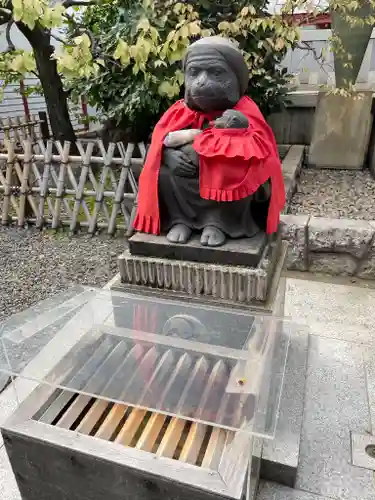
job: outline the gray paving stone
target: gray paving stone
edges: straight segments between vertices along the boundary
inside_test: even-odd
[[[305,384],[308,344],[308,329],[299,327],[296,331],[291,332],[291,340],[289,348],[278,422],[274,440],[264,440],[261,470],[261,478],[271,480],[294,488],[299,460],[300,442],[303,414],[305,391]]]
[[[369,455],[366,451],[367,446],[371,446],[373,450],[375,446],[375,436],[367,434],[362,434],[352,433],[351,438],[351,442],[352,462],[355,466],[371,470],[375,470],[375,456]]]
[[[17,404],[16,396],[14,390],[9,386],[5,393],[0,395],[0,427],[16,408]],[[2,437],[0,432],[0,449],[3,445]],[[0,500],[2,500],[1,496]]]
[[[303,491],[289,488],[275,483],[262,481],[259,486],[259,491],[256,500],[331,500],[327,497],[324,497]]]
[[[21,500],[21,497],[8,459],[4,446],[0,450],[0,500]]]
[[[373,475],[371,471],[354,467],[351,463],[350,432],[365,433],[369,426],[369,416],[363,360],[363,348],[350,343],[330,339],[311,336],[310,343],[306,387],[305,409],[300,454],[300,464],[296,488],[340,500],[375,500],[375,492]]]
[[[375,435],[375,347],[371,347],[364,351],[364,366],[365,370],[366,384],[370,414],[370,422],[369,433]]]
[[[308,325],[311,333],[331,338],[341,339],[349,342],[375,344],[374,326],[375,322],[375,290],[355,286],[351,286],[297,279],[287,279],[287,286],[285,308],[285,314],[292,317],[295,321],[304,323]]]

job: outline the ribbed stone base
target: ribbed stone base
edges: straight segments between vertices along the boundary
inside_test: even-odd
[[[119,257],[119,268],[122,283],[178,292],[192,296],[202,296],[220,299],[226,301],[247,304],[257,301],[261,302],[267,300],[267,293],[272,279],[276,261],[280,253],[280,246],[278,242],[267,246],[257,267],[253,268],[182,261],[159,258],[132,255],[127,251]]]

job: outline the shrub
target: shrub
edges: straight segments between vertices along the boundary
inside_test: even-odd
[[[65,80],[73,95],[86,95],[89,103],[114,124],[127,132],[130,139],[134,141],[145,140],[161,114],[177,99],[183,94],[183,74],[181,70],[181,61],[189,44],[200,37],[217,34],[234,39],[242,50],[250,70],[248,94],[254,99],[266,115],[282,106],[285,99],[289,77],[278,65],[285,56],[287,49],[297,41],[297,31],[279,16],[268,16],[265,12],[267,1],[261,0],[251,2],[222,0],[218,1],[202,0],[198,2],[194,1],[157,0],[153,2],[149,0],[107,0],[103,3],[87,8],[82,19],[82,25],[90,35],[91,48],[87,38],[79,37],[80,52],[76,48],[77,41],[59,57],[59,67],[65,75],[70,67],[70,76]]]

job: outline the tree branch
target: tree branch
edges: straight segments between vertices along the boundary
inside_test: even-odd
[[[13,19],[12,19],[8,21],[5,34],[8,47],[7,45],[6,53],[7,52],[11,52],[16,50],[16,48],[14,44],[11,39],[11,29],[14,23]]]
[[[86,0],[88,1],[82,0],[66,0],[62,3],[63,7],[68,8],[76,6],[89,6],[97,4],[97,1],[95,0]]]
[[[50,36],[59,42],[63,44],[67,44],[65,43],[68,41],[64,40],[56,35],[51,31]]]
[[[9,9],[1,8],[0,9],[0,25],[2,25],[8,23],[12,18],[12,13]]]

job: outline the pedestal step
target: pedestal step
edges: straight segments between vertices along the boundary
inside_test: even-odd
[[[214,264],[249,267],[257,267],[261,259],[268,240],[266,233],[260,233],[251,238],[236,239],[228,240],[223,246],[214,248],[200,245],[200,238],[196,235],[186,244],[174,244],[168,241],[165,236],[157,236],[141,233],[137,233],[129,239],[129,250],[132,255],[161,258],[166,259],[179,260],[191,262],[204,262],[210,264]]]
[[[262,259],[258,267],[251,268],[172,260],[165,258],[157,258],[131,255],[128,250],[119,257],[119,268],[122,282],[131,285],[137,285],[179,292],[192,296],[202,295],[234,302],[249,303],[256,301],[266,301],[267,293],[272,276],[272,263],[266,254]]]

